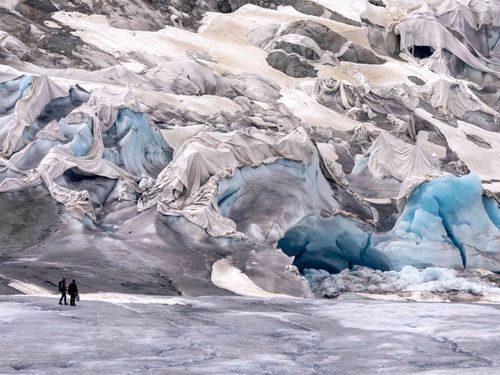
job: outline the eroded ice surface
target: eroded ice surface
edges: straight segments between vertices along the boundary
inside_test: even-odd
[[[499,277],[495,274],[484,270],[464,271],[458,272],[450,268],[432,267],[421,269],[406,265],[401,271],[382,271],[360,266],[355,266],[350,270],[346,269],[336,274],[331,274],[324,270],[308,269],[304,270],[304,274],[316,296],[321,297],[335,298],[345,293],[351,293],[362,294],[371,298],[419,301],[463,301],[489,303],[498,303],[500,299]]]
[[[409,374],[492,374],[497,372],[500,355],[498,351],[500,328],[496,323],[500,317],[498,306],[451,304],[424,304],[369,301],[348,301],[204,297],[197,299],[175,298],[176,303],[155,304],[133,303],[111,299],[113,303],[82,300],[76,309],[57,305],[57,300],[32,297],[0,297],[0,342],[1,348],[0,373],[44,373],[57,374],[98,372],[117,373],[132,373],[261,374],[265,373],[308,374],[404,373]]]
[[[300,269],[313,268],[336,272],[357,264],[385,270],[400,270],[407,265],[418,267],[440,266],[452,268],[477,268],[495,271],[499,270],[499,256],[500,232],[497,225],[498,206],[495,200],[483,196],[483,190],[478,175],[470,174],[462,177],[446,176],[423,183],[412,192],[401,215],[391,231],[385,232],[377,232],[353,217],[337,216],[326,218],[310,216],[289,230],[277,244],[287,254],[295,257],[295,263]]]

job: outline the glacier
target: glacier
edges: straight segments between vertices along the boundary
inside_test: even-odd
[[[434,266],[453,268],[477,268],[498,271],[500,232],[496,223],[498,212],[498,204],[490,198],[484,197],[481,182],[477,175],[471,174],[462,177],[446,176],[423,183],[412,192],[406,203],[404,210],[392,229],[387,232],[377,232],[373,227],[352,218],[339,215],[327,218],[308,216],[286,232],[284,237],[278,241],[278,247],[290,256],[295,257],[294,264],[301,269],[310,268],[323,269],[333,274],[357,264],[383,270],[400,270],[406,266],[422,268]]]
[[[58,269],[47,266],[59,256],[75,255],[64,267],[77,269],[91,289],[109,273],[113,280],[106,291],[160,287],[167,294],[220,294],[237,292],[216,286],[210,278],[215,269],[222,286],[234,268],[266,293],[310,297],[314,291],[306,270],[315,269],[334,275],[362,266],[383,272],[400,272],[408,266],[421,270],[434,266],[467,273],[477,269],[499,272],[499,178],[500,117],[498,101],[498,7],[486,0],[478,2],[401,0],[365,1],[344,5],[326,1],[202,1],[197,7],[179,2],[163,8],[156,2],[132,1],[120,12],[107,1],[74,3],[52,0],[39,3],[19,0],[0,5],[0,203],[2,219],[0,254],[8,265],[5,276],[18,279],[25,265],[34,270],[24,277],[32,281],[54,277]],[[38,214],[43,208],[58,218],[52,226]],[[31,234],[28,224],[13,232],[24,216],[34,223]],[[139,266],[118,255],[122,252],[133,254]],[[102,270],[96,269],[97,259],[105,259]],[[36,202],[31,208],[21,202]]]
[[[498,373],[498,306],[500,299],[500,8],[497,0],[195,0],[0,0],[0,348],[0,373],[170,373],[287,374],[432,373],[483,374]],[[63,277],[76,280],[82,297],[76,307],[57,305],[57,283]],[[57,325],[64,336],[51,334]]]
[[[477,175],[471,174],[462,177],[446,176],[420,185],[411,195],[400,218],[389,235],[375,236],[372,240],[372,252],[379,254],[389,269],[401,269],[405,264],[422,267],[434,265],[450,267],[464,267],[488,269],[498,271],[498,249],[500,233],[488,214],[483,201],[481,181]],[[395,258],[393,262],[390,258]]]
[[[416,373],[423,372],[469,374],[495,372],[499,356],[497,348],[499,329],[495,322],[500,316],[498,308],[492,305],[411,303],[379,301],[375,302],[337,300],[333,309],[331,300],[278,298],[263,300],[246,297],[227,298],[212,296],[201,298],[102,294],[83,296],[87,300],[74,310],[61,309],[53,298],[10,296],[0,296],[0,323],[9,327],[0,338],[3,350],[0,371],[7,374],[24,372],[55,373],[105,371],[116,373],[186,372],[199,373],[257,374],[265,372],[300,374],[328,373],[333,369],[344,374],[369,373],[375,368],[390,373]],[[53,326],[80,334],[68,336],[63,345],[53,333]],[[33,335],[16,335],[20,330],[33,331]],[[371,317],[373,322],[367,326],[365,317]],[[39,350],[41,341],[45,350]]]
[[[495,274],[491,272],[479,271],[458,271],[450,268],[436,267],[417,268],[412,266],[405,266],[399,271],[383,271],[361,266],[355,266],[351,269],[345,269],[338,273],[332,274],[325,270],[312,268],[304,270],[304,275],[308,280],[316,297],[337,298],[351,294],[360,294],[368,298],[401,301],[422,301],[471,302],[481,301],[487,303],[497,303],[500,298],[500,289],[495,281]]]

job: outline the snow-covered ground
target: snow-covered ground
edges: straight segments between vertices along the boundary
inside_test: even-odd
[[[121,302],[88,301],[83,299],[76,308],[58,305],[55,299],[23,296],[2,296],[0,300],[0,373],[48,374],[91,373],[126,374],[360,374],[493,374],[499,371],[500,353],[497,348],[500,343],[500,307],[491,305],[404,303],[373,301],[345,301],[289,299],[266,299],[235,297],[174,298],[161,304],[127,303],[124,297]]]

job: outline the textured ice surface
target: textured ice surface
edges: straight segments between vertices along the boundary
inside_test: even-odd
[[[294,263],[301,271],[305,268],[315,268],[327,270],[331,272],[337,272],[354,264],[365,264],[364,253],[370,241],[369,226],[353,219],[338,215],[328,218],[309,216],[304,219],[286,233],[285,237],[278,241],[278,245],[287,255],[295,257]]]
[[[500,229],[500,205],[494,198],[490,197],[483,197],[483,203],[486,211],[491,221],[495,224],[498,229]]]
[[[351,217],[335,216],[329,218],[307,217],[290,229],[278,243],[278,247],[291,256],[295,256],[295,264],[300,268],[316,268],[336,272],[356,263],[375,268],[400,270],[406,265],[421,267],[435,266],[457,268],[481,268],[496,271],[500,269],[500,232],[498,228],[498,204],[494,199],[483,197],[483,190],[478,175],[471,174],[463,177],[449,176],[438,178],[420,185],[410,196],[403,212],[391,231],[384,233],[371,233],[371,228]]]
[[[87,301],[83,295],[78,307],[58,306],[56,298],[16,297],[0,297],[0,339],[1,353],[0,370],[2,374],[32,373],[57,375],[70,373],[149,374],[183,373],[204,374],[279,374],[305,375],[338,373],[348,375],[367,374],[441,374],[478,375],[498,373],[500,334],[498,305],[424,304],[371,301],[343,301],[295,299],[272,299],[212,297],[193,299],[175,297],[171,302],[131,295],[128,299],[124,296],[101,295],[110,302]]]
[[[12,80],[10,80],[0,83],[0,95],[1,99],[0,108],[0,114],[4,115],[5,114],[13,110],[16,103],[20,99],[26,95],[31,86],[32,81],[32,77],[28,75],[24,75]]]
[[[400,269],[405,265],[412,265],[420,267],[432,266],[480,268],[495,270],[500,270],[500,232],[488,215],[488,211],[494,213],[493,207],[486,209],[483,200],[481,182],[477,175],[472,174],[462,177],[447,176],[420,185],[411,195],[401,216],[395,226],[389,233],[373,235],[371,248],[374,257],[380,257],[382,264],[391,269]]]
[[[331,210],[338,207],[342,204],[332,194],[329,186],[323,175],[319,173],[319,162],[316,156],[310,165],[290,160],[280,160],[271,164],[254,167],[248,166],[238,169],[231,178],[223,179],[219,184],[219,207],[223,216],[228,217],[238,223],[238,230],[243,230],[250,238],[265,242],[273,242],[279,240],[287,227],[309,213],[320,214],[322,210]],[[276,203],[279,200],[282,204],[277,207]],[[287,188],[283,189],[284,184]]]
[[[104,158],[113,162],[115,165],[123,167],[126,171],[134,175],[144,177],[156,177],[163,168],[171,159],[171,150],[158,130],[151,127],[142,113],[134,112],[128,109],[121,109],[118,113],[116,121],[105,134],[103,138],[105,148],[104,153]]]

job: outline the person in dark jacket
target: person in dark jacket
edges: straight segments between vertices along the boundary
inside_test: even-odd
[[[64,305],[65,305],[69,304],[67,303],[66,290],[67,290],[66,283],[66,279],[64,278],[59,282],[58,287],[60,294],[61,292],[61,297],[59,301],[60,306],[61,305],[63,304],[62,302],[64,299]]]
[[[78,289],[75,280],[73,280],[71,284],[69,286],[68,291],[70,295],[70,305],[72,306],[76,306],[75,302],[78,295]]]

